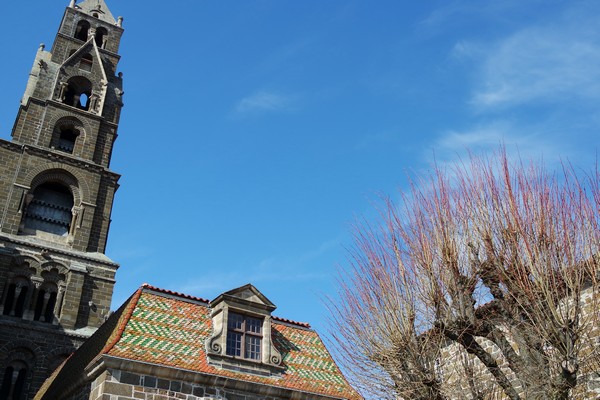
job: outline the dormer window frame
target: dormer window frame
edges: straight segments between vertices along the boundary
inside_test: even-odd
[[[263,328],[264,318],[241,313],[234,310],[229,310],[227,318],[228,325],[227,328],[227,336],[226,355],[255,361],[261,361],[262,357]]]
[[[224,293],[211,302],[212,313],[211,313],[213,333],[205,342],[206,352],[209,364],[219,368],[241,371],[266,376],[279,376],[285,368],[282,364],[282,358],[281,354],[274,345],[271,333],[271,312],[277,307],[251,285],[245,285],[240,288]],[[237,318],[241,317],[245,319],[241,326],[237,323],[237,328],[232,329],[231,317]],[[253,328],[247,329],[248,321],[260,322],[260,332],[257,332],[256,323]],[[232,334],[237,334],[241,341],[239,350],[232,339]],[[259,346],[259,350],[248,351],[248,346]]]

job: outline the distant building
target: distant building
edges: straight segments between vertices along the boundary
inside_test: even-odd
[[[103,0],[70,1],[50,52],[40,45],[9,141],[0,140],[0,400],[53,399],[59,400],[202,399],[251,400],[308,399],[361,399],[344,378],[317,334],[307,325],[270,316],[275,306],[250,284],[223,294],[212,302],[143,285],[112,317],[109,313],[117,265],[105,255],[113,201],[120,176],[109,169],[123,101],[122,75],[117,73],[123,18],[115,19]]]
[[[308,325],[270,316],[275,306],[251,284],[225,293],[210,301],[159,289],[144,285],[70,358],[51,377],[36,396],[36,400],[115,399],[123,400],[136,399],[150,400],[185,399],[257,400],[304,399],[309,400],[362,399],[347,382],[317,334]]]

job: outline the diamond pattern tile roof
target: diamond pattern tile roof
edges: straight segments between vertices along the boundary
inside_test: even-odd
[[[286,369],[282,378],[272,378],[221,369],[208,365],[204,345],[204,340],[210,336],[212,324],[207,306],[176,297],[166,297],[158,291],[143,291],[119,340],[107,353],[113,356],[228,377],[270,385],[345,398],[353,392],[325,347],[317,333],[302,326],[275,322],[272,326],[273,340],[283,356],[283,363]]]

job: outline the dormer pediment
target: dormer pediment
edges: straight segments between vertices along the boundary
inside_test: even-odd
[[[210,303],[214,308],[221,302],[225,300],[226,302],[235,304],[236,303],[243,305],[260,309],[268,312],[269,313],[276,309],[276,306],[264,295],[255,287],[251,284],[247,284],[224,293],[219,296]]]

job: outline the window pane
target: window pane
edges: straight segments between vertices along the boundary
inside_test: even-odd
[[[253,359],[256,360],[260,360],[261,337],[246,336],[245,351],[245,358]]]
[[[242,315],[234,313],[229,313],[228,320],[228,328],[231,329],[237,329],[241,330],[244,318]]]
[[[249,332],[260,334],[262,333],[262,320],[257,318],[247,317],[247,320],[246,331]]]
[[[241,356],[242,338],[242,334],[234,332],[228,332],[227,337],[227,347],[226,351],[227,355],[234,356]]]

